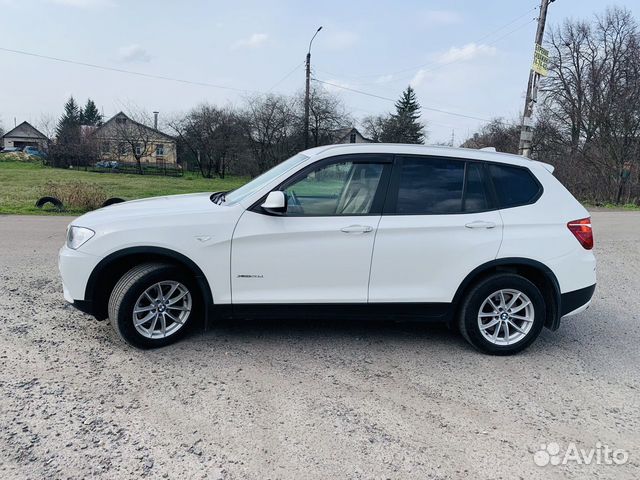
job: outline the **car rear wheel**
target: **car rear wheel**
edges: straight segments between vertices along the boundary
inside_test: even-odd
[[[479,350],[485,353],[497,355],[507,355],[516,353],[526,348],[537,338],[545,323],[545,305],[543,296],[535,284],[525,278],[515,274],[497,274],[486,278],[475,284],[469,291],[460,311],[459,324],[460,330],[465,339]]]
[[[109,299],[108,311],[111,324],[122,339],[134,346],[141,348],[152,348],[167,345],[177,340],[186,333],[187,329],[193,322],[199,302],[196,287],[191,277],[175,266],[157,263],[138,265],[123,275],[114,288]]]

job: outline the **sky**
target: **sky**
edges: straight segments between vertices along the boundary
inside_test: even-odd
[[[427,143],[451,142],[457,145],[493,117],[516,121],[523,104],[532,53],[539,0],[477,1],[468,0],[326,1],[320,2],[284,0],[257,1],[71,0],[0,0],[0,124],[7,130],[24,120],[49,129],[70,94],[82,105],[91,97],[107,118],[121,110],[159,111],[161,120],[180,114],[203,102],[241,106],[248,96],[260,92],[292,94],[304,88],[304,61],[310,38],[319,26],[323,27],[312,44],[312,77],[324,82],[323,86],[340,97],[355,118],[392,111],[393,102],[410,83],[416,91],[428,133]],[[549,6],[547,29],[560,24],[566,19],[589,19],[608,6],[599,0],[557,0]],[[186,81],[171,81],[94,68],[1,50],[6,49]],[[616,4],[628,8],[640,19],[640,1],[623,0]]]

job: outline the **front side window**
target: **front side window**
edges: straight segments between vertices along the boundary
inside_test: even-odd
[[[524,205],[531,203],[539,194],[540,190],[540,186],[528,169],[506,165],[490,164],[489,170],[496,192],[500,209]]]
[[[462,195],[464,182],[465,162],[458,160],[417,158],[413,157],[404,157],[400,169],[396,213],[401,215],[440,214],[462,213]]]
[[[310,157],[300,153],[281,163],[237,189],[228,193],[225,198],[225,202],[230,205],[239,202],[260,190],[267,184],[272,181],[298,166]]]
[[[321,166],[306,173],[302,178],[298,178],[284,188],[284,193],[287,199],[287,209],[286,214],[292,216],[324,216],[365,215],[371,212],[375,196],[378,189],[384,168],[384,163],[365,163],[345,161]]]

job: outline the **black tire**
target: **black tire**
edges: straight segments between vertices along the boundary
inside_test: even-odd
[[[458,323],[460,331],[464,338],[479,351],[493,355],[510,355],[521,351],[528,347],[537,337],[545,324],[546,309],[544,299],[537,286],[525,278],[516,274],[495,274],[481,280],[472,286],[467,292],[460,309]],[[533,307],[533,324],[527,333],[513,344],[507,345],[498,345],[485,338],[478,323],[478,315],[485,300],[494,293],[504,289],[513,289],[524,293],[530,300]],[[503,330],[502,335],[506,336]]]
[[[117,197],[111,197],[103,202],[102,207],[106,207],[115,204],[125,202],[125,200],[121,198]]]
[[[59,211],[63,211],[64,209],[63,203],[58,199],[54,197],[46,196],[40,198],[35,205],[36,207],[41,209],[48,204],[52,205],[55,209]]]
[[[108,313],[111,324],[115,330],[123,340],[133,346],[144,349],[161,347],[173,343],[178,340],[196,323],[197,318],[201,311],[201,298],[195,282],[192,277],[176,266],[159,263],[147,263],[136,266],[123,275],[116,284],[110,296],[108,304]],[[191,296],[192,302],[191,311],[182,326],[169,336],[157,338],[148,338],[141,334],[134,325],[133,316],[134,307],[138,299],[148,288],[157,283],[165,281],[173,281],[181,283],[188,291]]]

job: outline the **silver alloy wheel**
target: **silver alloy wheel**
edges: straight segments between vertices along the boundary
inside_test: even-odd
[[[133,322],[136,329],[143,336],[150,339],[165,338],[177,332],[186,322],[190,314],[192,306],[192,299],[189,290],[181,283],[174,281],[163,281],[155,284],[146,289],[137,300],[133,312]]]
[[[533,325],[535,312],[532,302],[523,292],[513,289],[502,289],[491,294],[481,305],[478,315],[478,325],[484,338],[496,345],[512,345],[520,341],[527,336]]]

